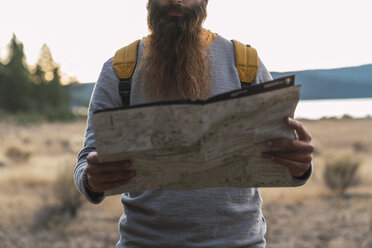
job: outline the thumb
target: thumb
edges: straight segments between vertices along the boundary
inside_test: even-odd
[[[94,152],[90,152],[87,157],[87,162],[90,164],[99,164],[100,162],[98,158],[98,154],[95,150]]]

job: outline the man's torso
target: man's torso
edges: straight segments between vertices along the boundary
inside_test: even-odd
[[[257,247],[261,248],[265,246],[264,235],[266,231],[266,224],[262,215],[262,200],[257,189],[253,188],[243,189],[215,188],[190,191],[151,191],[127,193],[122,195],[121,200],[124,206],[124,213],[120,220],[119,226],[121,237],[118,247],[220,247]],[[233,43],[221,37],[217,36],[208,51],[213,84],[210,96],[214,96],[229,91],[239,89],[241,84],[235,65],[235,57]],[[136,82],[136,69],[132,78],[131,105],[140,104],[148,102],[142,89]],[[260,67],[255,80],[253,84],[271,80],[271,76],[261,62]],[[138,53],[138,64],[140,62],[144,47],[141,41]],[[107,63],[113,63],[111,58]],[[108,73],[114,73],[113,69]]]

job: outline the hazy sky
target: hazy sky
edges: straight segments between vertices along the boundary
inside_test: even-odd
[[[229,39],[235,39],[252,45],[257,49],[262,60],[271,71],[282,71],[310,69],[344,67],[372,63],[372,14],[372,0],[314,0],[310,1],[298,0],[210,0],[208,8],[208,16],[205,27]],[[117,49],[147,34],[145,0],[65,0],[61,1],[41,0],[0,0],[0,57],[5,58],[7,51],[7,47],[13,32],[24,45],[28,64],[34,65],[44,42],[50,47],[55,61],[61,65],[61,70],[71,76],[76,76],[81,82],[93,82],[97,79],[103,63],[113,55]]]

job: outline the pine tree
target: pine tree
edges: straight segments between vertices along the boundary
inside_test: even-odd
[[[8,55],[7,62],[4,69],[5,73],[1,81],[1,94],[0,107],[11,112],[22,112],[30,110],[31,96],[31,88],[32,86],[29,72],[25,62],[25,56],[23,48],[23,45],[16,37],[14,33],[13,36],[9,44],[8,49]]]
[[[32,89],[32,96],[33,108],[38,111],[41,112],[43,111],[43,102],[45,102],[45,101],[44,97],[47,95],[45,82],[44,77],[44,73],[39,65],[36,65],[36,67],[33,72],[31,77],[33,82]]]
[[[5,77],[5,66],[0,60],[0,88],[1,90],[1,86],[3,81],[3,77]]]
[[[34,88],[35,104],[37,108],[46,114],[47,118],[52,120],[59,119],[64,119],[71,115],[70,111],[68,107],[68,102],[66,89],[62,86],[60,77],[59,66],[53,59],[51,52],[48,46],[44,44],[41,50],[40,56],[33,74]]]
[[[47,99],[48,104],[49,104],[54,107],[62,106],[66,104],[66,97],[67,99],[66,93],[60,81],[59,67],[55,67],[53,71],[53,78],[48,84],[48,101]]]
[[[4,108],[2,101],[3,101],[3,96],[5,92],[5,67],[1,61],[0,62],[0,111],[2,110],[1,108]]]
[[[54,60],[51,53],[50,48],[45,44],[43,44],[37,64],[44,73],[44,77],[46,81],[51,81],[53,78],[53,73],[55,68],[59,66],[58,65]]]

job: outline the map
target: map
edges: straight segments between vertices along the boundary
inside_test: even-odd
[[[136,176],[128,184],[106,192],[105,196],[127,192],[149,190],[189,190],[213,187],[287,187],[293,186],[293,179],[287,168],[262,158],[261,153],[268,150],[264,143],[270,139],[284,138],[295,139],[294,131],[287,126],[284,120],[286,116],[293,116],[299,99],[300,86],[294,86],[294,76],[292,76],[222,94],[204,101],[196,101],[186,100],[182,101],[162,102],[96,112],[93,116],[93,123],[96,148],[100,161],[105,162],[128,160],[132,161],[132,169],[136,171]]]

